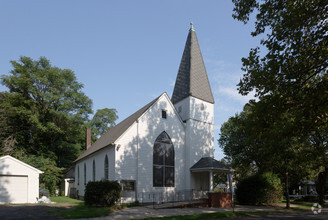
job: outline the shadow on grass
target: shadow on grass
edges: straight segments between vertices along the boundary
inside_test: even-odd
[[[85,206],[84,201],[73,199],[66,197],[53,197],[52,196],[51,201],[58,203],[57,204],[51,208],[50,208],[48,212],[54,215],[63,217],[67,219],[86,218],[101,217],[109,215],[112,212],[128,207],[138,206],[140,204],[136,203],[129,204],[123,205],[117,205],[110,207],[105,207]]]
[[[107,216],[111,212],[117,210],[112,208],[114,207],[91,207],[83,205],[75,205],[77,206],[66,207],[68,208],[62,207],[54,207],[49,210],[50,213],[55,215],[64,217],[66,219],[85,218],[89,218]]]

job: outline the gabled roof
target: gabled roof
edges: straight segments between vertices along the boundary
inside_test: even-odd
[[[205,171],[214,170],[228,172],[233,172],[233,169],[230,167],[218,161],[211,157],[204,157],[202,158],[189,169],[192,171]]]
[[[133,123],[137,121],[138,118],[142,116],[144,112],[145,112],[158,100],[160,96],[155,99],[130,116],[112,128],[104,134],[92,145],[77,158],[74,162],[76,162],[112,144],[130,127]]]
[[[182,58],[180,64],[178,74],[176,80],[174,89],[172,97],[172,103],[174,104],[189,96],[195,97],[213,104],[214,100],[210,85],[204,63],[198,42],[195,30],[194,31],[193,27],[191,22],[191,27],[189,31]]]
[[[0,161],[2,160],[9,159],[18,163],[30,169],[31,169],[40,174],[44,173],[44,172],[24,162],[13,157],[9,155],[5,155],[7,156],[0,157]]]

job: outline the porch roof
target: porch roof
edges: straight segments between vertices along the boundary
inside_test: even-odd
[[[190,168],[190,171],[195,172],[209,171],[220,172],[231,173],[235,171],[230,167],[218,161],[211,157],[204,157],[202,158]]]

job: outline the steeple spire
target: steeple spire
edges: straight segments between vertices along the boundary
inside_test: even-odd
[[[213,104],[214,100],[207,74],[202,56],[195,31],[192,22],[190,24],[190,28],[182,57],[179,68],[172,97],[172,103],[174,104],[189,96],[193,96],[194,97]]]

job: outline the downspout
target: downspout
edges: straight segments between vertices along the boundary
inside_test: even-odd
[[[137,147],[136,152],[137,156],[136,163],[136,176],[135,191],[135,201],[137,201],[138,189],[138,172],[139,166],[137,165],[139,165],[138,161],[139,157],[138,158],[139,144],[139,123],[138,119],[136,120],[137,126],[137,145],[136,149]]]

